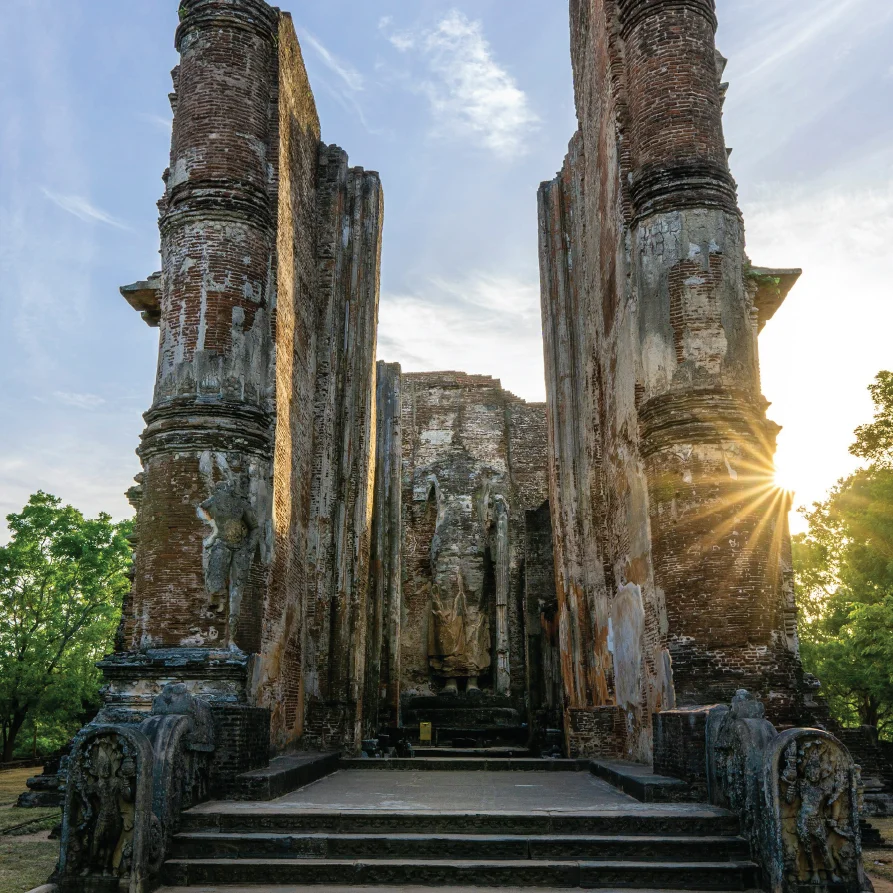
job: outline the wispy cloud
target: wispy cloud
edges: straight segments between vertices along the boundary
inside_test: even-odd
[[[455,369],[472,373],[491,374],[502,378],[504,386],[527,399],[542,400],[544,393],[543,366],[538,284],[535,278],[528,280],[479,272],[457,280],[433,278],[410,291],[383,296],[380,309],[378,354],[382,359],[401,362],[407,371],[423,371],[437,369]]]
[[[157,129],[169,134],[172,128],[173,121],[171,117],[167,117],[151,113],[139,113],[138,117],[142,120],[150,124]]]
[[[354,93],[362,91],[366,82],[362,74],[349,64],[336,56],[311,33],[302,29],[301,34],[302,45],[309,45],[328,69],[339,78],[347,89]]]
[[[126,230],[130,228],[126,224],[94,205],[86,197],[75,195],[62,195],[43,187],[42,191],[44,195],[61,209],[85,222],[92,223],[102,223],[117,228]]]
[[[418,86],[427,95],[434,120],[434,131],[437,136],[469,137],[501,158],[510,159],[524,154],[527,150],[526,139],[538,125],[539,119],[532,109],[527,96],[510,73],[494,59],[493,49],[484,34],[482,21],[470,19],[458,10],[451,10],[433,28],[389,32],[390,19],[383,20],[380,26],[391,44],[402,53],[414,53],[424,60],[430,76]]]
[[[325,70],[311,72],[313,84],[321,86],[345,111],[357,118],[368,132],[375,134],[382,132],[370,125],[359,97],[366,87],[366,80],[362,73],[329,50],[318,38],[302,28],[299,33],[302,46],[311,48]]]
[[[59,402],[78,409],[88,410],[97,408],[105,403],[105,399],[97,395],[89,393],[76,393],[60,391],[55,391],[53,397]]]
[[[783,26],[773,30],[773,35],[752,46],[751,51],[755,57],[751,67],[739,76],[744,82],[774,68],[791,56],[807,50],[827,35],[843,19],[853,14],[853,8],[865,4],[866,0],[822,0],[822,2],[814,2],[807,7],[781,7],[779,13]]]
[[[721,34],[722,49],[731,61],[726,72],[731,86],[726,107],[726,124],[732,145],[745,147],[753,163],[763,168],[774,152],[789,151],[790,144],[811,126],[826,126],[829,119],[850,113],[862,103],[887,101],[877,86],[889,64],[882,48],[893,17],[893,4],[867,0],[813,0],[807,4],[796,0],[756,0],[747,9],[747,27]],[[739,0],[724,0],[731,9]],[[858,150],[858,141],[849,140],[853,149]]]

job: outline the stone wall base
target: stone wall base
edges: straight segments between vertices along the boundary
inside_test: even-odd
[[[626,733],[625,714],[620,708],[612,705],[586,708],[569,708],[565,710],[565,729],[567,753],[568,758],[590,758],[617,759],[624,754]]]
[[[707,723],[709,715],[716,710],[717,706],[703,706],[664,711],[653,716],[653,770],[655,774],[681,779],[697,790],[698,799],[706,799],[708,795],[707,784],[708,775],[707,758]]]
[[[211,791],[214,796],[226,796],[234,789],[236,777],[242,773],[267,767],[271,756],[270,727],[270,710],[233,704],[211,704],[216,745],[211,770]]]

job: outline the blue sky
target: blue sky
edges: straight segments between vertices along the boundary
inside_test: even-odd
[[[123,494],[139,467],[134,454],[156,371],[157,337],[122,300],[117,288],[159,269],[156,208],[170,144],[169,71],[176,63],[177,0],[5,0],[0,61],[0,516],[17,509],[40,487],[91,513],[129,514]],[[457,368],[500,376],[507,388],[529,399],[543,399],[536,241],[536,188],[558,170],[574,127],[566,3],[561,0],[303,0],[292,5],[327,139],[347,148],[353,163],[381,172],[387,194],[379,355],[411,370]],[[893,366],[890,270],[893,235],[893,3],[878,0],[718,0],[721,51],[729,58],[726,130],[755,264],[805,267],[804,278],[761,338],[764,390],[781,425],[779,475],[803,503],[817,498],[854,464],[846,452],[853,428],[871,415],[866,387],[878,370]]]

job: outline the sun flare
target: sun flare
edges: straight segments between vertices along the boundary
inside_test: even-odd
[[[803,470],[802,464],[785,454],[780,452],[775,458],[775,467],[773,478],[775,486],[780,489],[792,494],[796,491],[798,481],[802,479]]]

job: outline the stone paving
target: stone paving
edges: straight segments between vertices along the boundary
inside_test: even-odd
[[[600,812],[698,814],[723,812],[702,804],[644,804],[619,791],[604,781],[586,772],[549,772],[429,771],[371,772],[359,770],[341,770],[281,798],[266,802],[212,802],[196,807],[192,814],[208,813],[337,811],[420,811],[515,814]]]
[[[396,887],[315,886],[263,886],[264,893],[359,893],[392,893],[396,890],[400,893],[464,893],[506,893],[519,888],[505,887],[492,888],[472,887],[441,887],[402,886]],[[163,887],[155,893],[258,893],[258,887],[237,887],[193,886],[186,888]],[[534,893],[566,893],[567,888],[549,887],[528,888]],[[603,888],[599,893],[621,893]],[[680,893],[680,891],[671,891],[663,890],[659,893]],[[890,889],[883,889],[882,893],[893,893]],[[650,893],[646,890],[636,890],[636,893]],[[760,893],[760,891],[744,891],[744,893]],[[624,888],[622,893],[629,893],[628,889]],[[685,891],[685,893],[697,893],[697,891]]]

